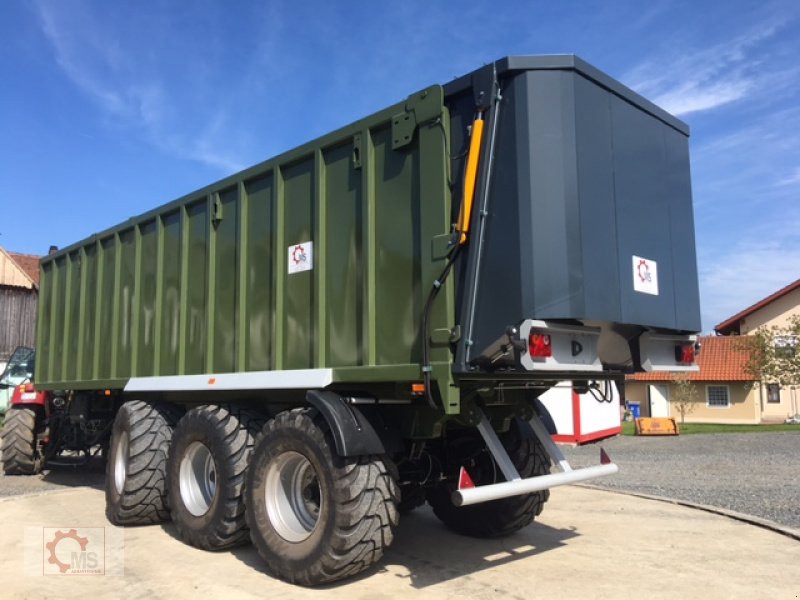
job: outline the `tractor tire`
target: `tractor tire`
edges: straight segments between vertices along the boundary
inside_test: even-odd
[[[36,433],[41,424],[40,409],[32,407],[12,406],[6,411],[2,435],[2,454],[3,470],[6,475],[31,475],[39,473],[43,466],[43,460],[37,447]]]
[[[452,503],[451,495],[455,488],[454,478],[428,490],[428,501],[437,517],[448,527],[459,534],[482,538],[503,537],[511,534],[529,525],[542,511],[545,503],[549,498],[549,490],[540,491],[467,506],[457,507]],[[477,431],[469,431],[447,450],[460,458],[458,467],[465,465],[476,485],[489,484],[503,480],[502,475]],[[550,470],[550,459],[538,439],[524,437],[517,426],[512,426],[508,432],[499,436],[514,465],[523,478],[548,474]]]
[[[379,560],[393,539],[393,532],[398,522],[399,490],[388,459],[382,456],[341,457],[337,454],[327,423],[311,409],[297,409],[281,413],[268,422],[253,451],[246,484],[246,513],[252,541],[271,572],[289,583],[311,586],[336,581],[363,571]]]
[[[106,497],[106,516],[114,525],[141,525],[159,523],[170,519],[167,501],[167,462],[170,443],[180,412],[175,406],[159,403],[149,403],[137,400],[124,403],[118,411],[112,429],[109,455],[106,467],[105,493]]]
[[[173,434],[168,465],[168,494],[172,518],[180,538],[190,545],[207,550],[219,550],[249,542],[249,533],[245,519],[243,494],[247,467],[254,443],[266,420],[259,414],[236,407],[206,405],[191,409],[180,420]]]

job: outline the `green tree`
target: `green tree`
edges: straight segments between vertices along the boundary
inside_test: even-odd
[[[748,357],[745,369],[750,377],[759,384],[777,384],[784,388],[795,388],[800,385],[800,315],[792,315],[785,327],[761,327],[751,334],[740,338],[743,348],[747,353]]]
[[[680,422],[682,426],[685,421],[685,416],[693,412],[699,400],[699,396],[697,388],[694,383],[690,380],[686,374],[680,374],[674,376],[672,380],[673,386],[670,398],[670,402],[680,415]]]

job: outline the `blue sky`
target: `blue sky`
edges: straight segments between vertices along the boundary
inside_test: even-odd
[[[575,53],[689,123],[703,323],[705,330],[800,276],[800,3],[796,1],[627,1],[459,3],[409,0],[402,2],[224,2],[220,0],[111,2],[96,0],[8,0],[0,4],[2,94],[0,98],[0,245],[12,251],[43,254],[51,243],[62,247],[400,100],[416,89],[447,81],[504,55]]]

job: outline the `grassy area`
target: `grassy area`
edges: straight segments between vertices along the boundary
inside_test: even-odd
[[[690,423],[679,425],[680,434],[713,433],[739,433],[762,432],[785,431],[800,431],[800,424],[780,424],[746,425],[710,424]],[[633,422],[622,422],[622,435],[635,435],[635,428]]]

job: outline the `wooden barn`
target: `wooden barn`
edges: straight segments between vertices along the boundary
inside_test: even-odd
[[[16,347],[22,345],[33,347],[35,339],[35,331],[39,277],[39,256],[35,256],[10,252],[0,247],[0,371]]]

